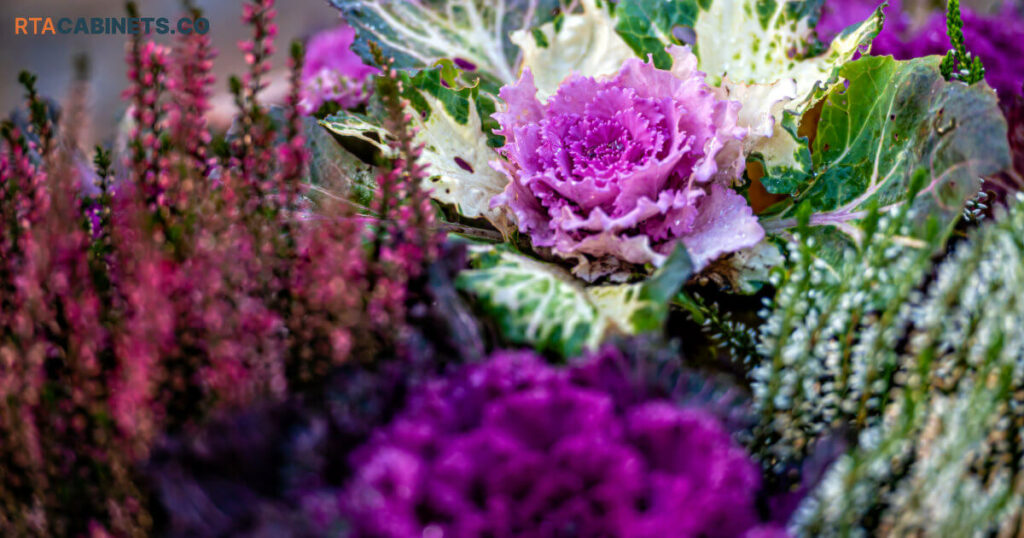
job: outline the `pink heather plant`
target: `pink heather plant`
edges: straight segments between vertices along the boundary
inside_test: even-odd
[[[59,131],[48,105],[35,93],[34,78],[24,74],[31,125],[27,132],[4,121],[0,151],[0,469],[0,535],[145,535],[152,524],[143,489],[136,485],[136,462],[146,457],[158,436],[193,428],[216,410],[282,398],[299,389],[315,392],[333,368],[353,358],[392,354],[404,345],[407,292],[435,257],[437,243],[410,132],[396,126],[396,163],[381,179],[380,226],[372,226],[344,206],[333,208],[328,219],[298,219],[308,159],[299,111],[302,47],[292,53],[292,85],[282,126],[275,125],[259,99],[276,33],[272,0],[256,0],[245,5],[244,20],[254,31],[253,39],[242,44],[250,63],[248,75],[234,83],[241,135],[218,154],[203,116],[208,107],[212,50],[203,36],[179,37],[172,50],[135,35],[127,56],[133,134],[122,176],[114,177],[110,152],[98,151],[94,198],[85,196],[75,130],[84,105],[81,99],[68,103]],[[390,78],[382,99],[396,123],[404,120],[398,81]]]
[[[365,82],[368,76],[379,72],[376,68],[365,64],[351,49],[355,36],[354,30],[346,25],[342,25],[319,33],[309,40],[302,75],[302,99],[300,103],[300,110],[307,115],[315,113],[326,103],[333,103],[344,109],[351,108],[363,103],[366,99]]]
[[[167,104],[160,99],[167,85],[167,63],[170,52],[168,48],[150,41],[143,41],[137,36],[131,41],[126,60],[129,66],[128,77],[131,83],[122,96],[131,102],[131,116],[134,121],[131,139],[131,152],[132,174],[136,178],[140,194],[149,208],[168,205],[169,201],[165,198],[168,176],[163,169],[166,165],[159,133],[165,119]]]
[[[537,100],[532,74],[527,69],[518,83],[500,90],[507,108],[495,116],[507,141],[501,152],[508,160],[496,164],[511,180],[505,192],[492,200],[492,206],[507,205],[515,215],[520,231],[530,236],[534,247],[550,248],[559,256],[578,260],[573,272],[589,281],[611,274],[621,276],[635,265],[660,265],[679,241],[685,244],[698,270],[722,254],[749,247],[759,242],[765,235],[744,198],[730,189],[745,165],[737,148],[746,131],[736,125],[739,104],[718,99],[697,68],[697,59],[688,48],[672,46],[668,49],[675,61],[671,70],[663,71],[638,59],[628,59],[616,76],[600,79],[571,75],[545,104]]]
[[[64,150],[74,144],[67,131],[58,137],[48,119],[49,109],[34,93],[34,77],[23,75],[22,80],[29,89],[29,107],[32,112],[32,131],[26,134],[5,121],[0,152],[0,258],[0,450],[0,531],[5,535],[73,535],[83,532],[90,516],[111,510],[110,527],[120,529],[136,525],[139,505],[130,498],[134,488],[125,470],[129,456],[109,425],[107,376],[111,374],[106,305],[102,291],[93,284],[90,259],[90,236],[83,225],[78,196],[81,186],[72,155]],[[49,163],[44,171],[37,162]]]

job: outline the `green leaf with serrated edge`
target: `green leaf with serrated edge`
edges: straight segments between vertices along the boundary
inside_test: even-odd
[[[830,90],[840,83],[839,69],[867,47],[881,29],[884,18],[881,6],[866,20],[844,30],[821,55],[813,30],[822,0],[793,1],[755,0],[716,0],[699,14],[695,27],[701,68],[712,76],[721,77],[721,87],[728,98],[739,100],[743,105],[740,124],[751,128],[746,144],[747,154],[763,164],[765,176],[761,181],[771,193],[790,194],[809,178],[811,170],[807,139],[797,136],[798,119]]]
[[[379,44],[385,56],[395,58],[395,67],[402,69],[420,69],[432,66],[440,59],[455,59],[473,64],[477,76],[488,79],[501,85],[515,81],[517,48],[508,40],[509,33],[545,22],[562,7],[558,0],[421,0],[416,2],[405,0],[329,0],[358,34],[353,48],[366,62],[373,63],[368,44],[372,41]]]
[[[589,77],[610,75],[618,72],[625,60],[635,57],[634,52],[616,32],[614,15],[615,5],[601,0],[582,0],[579,12],[569,13],[560,16],[557,20],[535,27],[531,31],[521,30],[513,33],[509,38],[522,49],[521,70],[531,70],[541,100],[553,95],[563,80],[573,73]]]
[[[674,35],[674,29],[678,27],[694,27],[699,7],[697,0],[683,0],[668,2],[661,0],[623,0],[616,5],[616,31],[635,53],[642,58],[652,57],[655,65],[660,69],[669,69],[672,65],[672,59],[665,49],[669,44],[682,45]]]
[[[492,247],[477,247],[471,256],[475,269],[461,272],[456,280],[457,287],[474,295],[487,315],[494,320],[504,338],[511,343],[528,344],[541,351],[552,351],[568,357],[577,355],[585,348],[593,347],[598,341],[602,330],[596,306],[588,298],[580,282],[558,266],[541,262],[512,252],[505,246]]]
[[[353,203],[362,210],[368,210],[376,194],[376,173],[373,166],[364,163],[357,157],[343,148],[324,127],[313,118],[303,118],[304,135],[310,155],[308,178],[310,189],[309,198],[315,202],[324,197],[339,201],[343,200]]]
[[[828,227],[817,232],[823,240],[817,246],[827,255],[828,243],[858,243],[862,233],[857,225],[873,202],[885,212],[907,203],[914,173],[923,174],[923,185],[912,202],[920,219],[938,215],[945,224],[953,222],[966,201],[979,190],[980,178],[1000,171],[1010,166],[1005,120],[1000,112],[996,95],[985,83],[969,86],[944,80],[939,70],[940,58],[936,56],[899,62],[890,57],[866,57],[844,66],[839,75],[850,82],[848,87],[837,87],[826,98],[812,151],[815,176],[797,193],[791,208],[761,222],[766,231],[779,231],[796,225],[797,206],[811,210],[810,225]]]
[[[587,349],[594,349],[613,333],[632,334],[660,330],[668,314],[669,301],[694,271],[684,247],[678,247],[661,268],[645,281],[633,284],[586,286],[560,266],[539,261],[514,252],[508,246],[493,247],[476,247],[473,253],[474,269],[461,272],[456,282],[459,288],[476,296],[484,310],[497,324],[504,338],[513,343],[530,345],[541,351],[555,352],[567,357],[575,356]]]
[[[809,179],[812,169],[812,159],[807,137],[798,136],[799,117],[787,110],[782,110],[781,130],[775,128],[771,137],[751,144],[750,158],[761,164],[764,174],[760,181],[767,191],[772,194],[790,194],[796,191]]]

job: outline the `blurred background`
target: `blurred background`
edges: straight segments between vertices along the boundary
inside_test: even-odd
[[[73,75],[72,65],[75,57],[83,53],[88,55],[91,67],[93,124],[82,131],[91,133],[92,140],[83,140],[88,144],[108,140],[113,135],[124,108],[120,93],[126,82],[124,57],[126,37],[118,35],[75,35],[15,36],[15,17],[125,17],[124,0],[0,0],[0,116],[21,105],[22,89],[16,82],[19,70],[26,69],[38,74],[41,93],[57,99],[62,98]],[[248,35],[239,21],[243,0],[195,0],[211,23],[210,35],[219,53],[214,70],[218,78],[216,87],[222,94],[214,103],[218,112],[226,118],[231,114],[231,102],[226,94],[227,76],[244,70],[244,60],[236,44]],[[290,0],[278,2],[279,51],[287,50],[286,43],[295,38],[302,38],[340,23],[337,12],[323,0]],[[181,0],[137,0],[142,16],[164,17],[174,21],[182,14]],[[904,0],[903,5],[909,11],[924,12],[945,3],[937,0]],[[998,7],[1002,0],[963,0],[963,4],[984,12],[990,12]],[[278,75],[283,74],[285,56],[279,52],[273,63]],[[264,95],[270,99],[282,95],[284,84],[279,84]]]
[[[93,129],[86,129],[96,140],[84,142],[99,142],[112,136],[125,107],[119,96],[127,81],[124,63],[126,35],[55,35],[35,36],[15,35],[15,17],[125,17],[125,0],[0,0],[0,117],[21,104],[23,89],[17,83],[17,73],[25,68],[39,75],[38,86],[43,94],[59,99],[63,97],[72,78],[74,58],[81,53],[87,54],[91,64]],[[211,24],[210,36],[218,52],[215,68],[218,92],[226,93],[228,75],[244,71],[244,60],[236,44],[249,35],[240,22],[243,0],[194,0]],[[272,63],[278,74],[286,67],[287,42],[297,38],[302,38],[340,23],[340,16],[323,0],[289,0],[278,2],[278,51]],[[137,0],[142,17],[165,17],[174,22],[183,13],[180,0]],[[230,109],[230,99],[223,96],[214,103]],[[277,88],[271,88],[268,93],[271,98]]]

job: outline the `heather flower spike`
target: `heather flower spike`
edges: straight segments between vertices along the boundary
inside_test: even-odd
[[[959,0],[948,0],[947,9],[947,31],[951,41],[952,49],[945,54],[941,67],[944,78],[959,80],[972,84],[983,80],[985,75],[985,69],[980,58],[974,57],[968,52],[964,41],[963,22],[961,15]]]

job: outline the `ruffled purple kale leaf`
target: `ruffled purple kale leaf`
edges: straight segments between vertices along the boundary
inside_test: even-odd
[[[529,236],[535,248],[549,248],[560,257],[578,260],[573,273],[590,280],[649,264],[660,266],[678,241],[684,242],[698,270],[720,255],[756,245],[765,235],[744,198],[729,188],[744,169],[740,144],[747,131],[736,124],[740,104],[719,99],[697,69],[697,59],[687,48],[674,46],[667,50],[674,60],[671,70],[661,70],[638,59],[628,59],[616,76],[598,79],[574,75],[567,79],[547,102],[538,101],[532,73],[527,70],[516,84],[502,88],[501,95],[507,106],[495,116],[507,141],[501,152],[507,159],[494,163],[511,179],[506,191],[492,200],[492,206],[508,206],[515,215],[519,231]]]
[[[570,369],[554,369],[530,353],[499,353],[485,363],[467,366],[453,375],[428,383],[410,397],[408,407],[352,456],[356,474],[340,500],[354,535],[408,537],[432,534],[447,536],[780,536],[782,530],[761,524],[755,504],[761,481],[759,470],[714,415],[700,407],[682,407],[671,401],[639,392],[613,363],[616,353]]]

